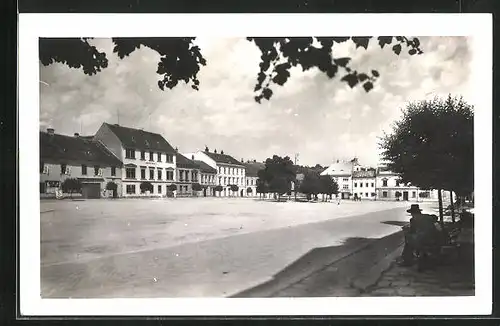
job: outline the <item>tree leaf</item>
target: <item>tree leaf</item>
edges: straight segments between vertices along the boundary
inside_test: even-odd
[[[367,49],[369,42],[369,41],[371,37],[352,37],[352,41],[356,44],[356,48],[361,47],[362,47],[365,49]]]
[[[397,44],[392,47],[393,52],[397,55],[399,55],[401,51],[401,45],[399,44]]]
[[[368,81],[369,82],[365,82],[363,85],[364,90],[367,92],[368,92],[374,88],[372,87],[374,87],[372,83]]]
[[[371,71],[373,76],[375,77],[379,77],[380,75],[378,71],[377,70],[373,70]]]
[[[341,58],[338,58],[333,60],[335,64],[340,66],[342,67],[346,67],[349,62],[350,62],[351,58],[345,57]]]
[[[341,81],[346,82],[347,82],[350,87],[352,88],[358,84],[358,79],[356,75],[351,73],[352,74],[348,74],[343,77],[342,77]]]
[[[413,49],[410,49],[408,53],[411,55],[415,55],[417,52],[417,50],[412,48]]]
[[[271,89],[266,87],[266,88],[263,89],[262,94],[265,99],[269,100],[271,97],[273,93]]]
[[[389,36],[380,36],[382,37],[378,37],[379,44],[381,48],[384,48],[385,45],[388,45],[392,43],[392,41],[393,37]]]
[[[358,77],[359,81],[363,82],[368,79],[369,79],[369,76],[367,74],[363,73],[359,74],[358,73]]]

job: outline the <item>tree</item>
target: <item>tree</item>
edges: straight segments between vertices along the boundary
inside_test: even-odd
[[[288,156],[282,157],[275,155],[271,158],[266,159],[265,164],[265,168],[259,171],[258,174],[259,179],[266,184],[268,191],[275,193],[279,200],[282,194],[289,192],[291,189],[291,182],[296,180],[296,175],[295,169],[293,163]]]
[[[140,187],[141,193],[146,193],[147,191],[152,192],[153,190],[153,185],[148,181],[143,181],[145,182],[141,182]]]
[[[260,197],[262,197],[262,194],[265,194],[269,192],[269,188],[266,181],[262,178],[259,176],[256,183],[256,190]],[[265,174],[265,172],[260,172],[265,170],[261,170],[257,173],[260,174]]]
[[[322,186],[319,174],[309,171],[305,173],[304,178],[300,185],[300,192],[306,194],[308,200],[310,200],[313,195],[316,200],[317,200],[317,196],[321,191]]]
[[[373,84],[380,76],[378,71],[374,70],[370,72],[358,72],[349,66],[351,58],[334,56],[335,44],[347,42],[353,42],[357,48],[367,49],[373,38],[369,37],[248,37],[247,40],[255,44],[261,52],[260,70],[257,76],[257,82],[254,89],[256,93],[255,100],[260,104],[262,99],[269,100],[272,96],[273,92],[271,88],[272,83],[283,86],[290,77],[292,67],[300,67],[304,71],[315,67],[331,79],[335,77],[342,71],[341,81],[346,83],[352,88],[361,83],[366,93],[373,89]],[[157,71],[161,78],[158,82],[158,87],[162,90],[175,88],[182,80],[195,90],[199,90],[200,82],[197,77],[201,67],[206,65],[206,60],[202,55],[200,47],[195,44],[195,37],[172,37],[168,38],[111,38],[114,45],[113,51],[121,60],[143,46],[157,52],[160,56]],[[101,52],[89,42],[92,38],[39,38],[39,58],[41,63],[46,66],[56,62],[65,64],[73,68],[82,69],[85,74],[94,75],[109,65],[106,52]],[[373,42],[382,48],[389,45],[397,56],[406,48],[410,55],[421,54],[419,38],[409,38],[402,36],[380,36]]]
[[[383,135],[380,145],[383,157],[388,163],[388,168],[400,175],[403,182],[409,182],[423,189],[437,189],[441,223],[443,223],[442,196],[440,192],[444,189],[452,190],[461,196],[465,196],[473,191],[474,178],[473,107],[460,98],[449,95],[447,99],[437,98],[411,103],[404,109],[402,118],[394,124],[392,133]]]
[[[176,191],[177,189],[177,185],[173,184],[171,184],[167,186],[167,190],[170,191]]]
[[[193,183],[192,186],[192,190],[196,192],[201,191],[203,190],[203,186],[202,188],[201,184],[197,183]]]
[[[327,175],[323,175],[325,176],[319,176],[320,186],[320,191],[322,194],[329,195],[331,200],[333,194],[338,194],[338,190],[339,190],[337,182]]]
[[[117,195],[117,190],[118,186],[115,182],[111,181],[109,181],[106,185],[106,190],[114,192],[113,193],[113,197],[116,197]]]
[[[69,193],[71,198],[73,193],[77,193],[81,192],[82,186],[81,181],[75,178],[68,178],[63,181],[63,182],[61,186],[64,193]]]
[[[239,187],[238,186],[233,184],[234,185],[230,185],[230,189],[233,193],[233,194],[239,190]]]
[[[220,194],[223,190],[223,187],[220,185],[216,185],[218,186],[214,187],[214,190]]]
[[[250,187],[249,186],[246,190],[246,192],[247,194],[252,193],[252,188]]]

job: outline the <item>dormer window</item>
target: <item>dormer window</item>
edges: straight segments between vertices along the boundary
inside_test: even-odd
[[[149,147],[149,141],[147,140],[145,140],[145,145]]]

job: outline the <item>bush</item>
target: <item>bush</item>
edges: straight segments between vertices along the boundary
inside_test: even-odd
[[[69,179],[65,179],[61,186],[63,191],[63,193],[70,193],[70,195],[71,195],[76,192],[76,193],[81,192],[82,186],[81,181],[75,178],[67,178]]]
[[[223,187],[221,185],[217,185],[214,189],[216,191],[220,193],[222,190],[223,192]]]
[[[111,181],[109,181],[106,185],[106,190],[112,191],[116,191],[118,186],[115,182]]]
[[[232,192],[237,192],[239,189],[240,188],[236,185],[232,185],[231,184],[230,189]]]
[[[402,195],[401,192],[397,191],[396,190],[395,196],[398,201],[399,199]]]
[[[251,193],[252,192],[252,188],[250,187],[249,186],[246,190],[247,193]]]
[[[203,190],[203,186],[202,188],[201,184],[197,183],[193,183],[195,184],[192,184],[192,190],[195,191],[199,191]]]
[[[140,184],[141,193],[144,193],[148,191],[151,192],[153,191],[153,186],[150,182],[146,181]]]
[[[427,192],[420,192],[419,195],[420,198],[427,198],[429,197],[429,193]]]
[[[176,191],[177,189],[177,185],[173,184],[167,186],[167,190],[172,191]]]

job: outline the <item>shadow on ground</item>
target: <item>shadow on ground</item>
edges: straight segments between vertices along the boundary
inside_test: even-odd
[[[390,225],[396,226],[398,226],[402,227],[408,224],[410,222],[402,221],[384,221],[380,223]]]
[[[316,248],[314,248],[273,276],[271,280],[231,296],[229,296],[234,298],[243,297],[265,297],[282,296],[283,291],[290,287],[302,282],[325,269],[330,269],[329,273],[328,280],[322,280],[311,286],[311,296],[315,296],[315,293],[321,292],[322,285],[319,283],[326,281],[329,287],[336,286],[341,293],[345,289],[349,288],[352,278],[370,268],[401,244],[402,240],[402,232],[397,232],[382,238],[370,238],[354,237],[348,238],[340,245]]]

